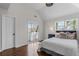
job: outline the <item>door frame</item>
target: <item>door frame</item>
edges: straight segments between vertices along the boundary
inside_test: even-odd
[[[27,25],[27,30],[28,28],[28,24],[35,24],[33,23],[34,21],[32,20],[28,20]],[[39,42],[39,37],[40,33],[39,33],[38,34],[38,40]],[[39,27],[39,24],[36,20],[36,23]],[[29,42],[29,37],[28,38],[28,44]],[[38,28],[38,33],[39,31],[39,30]],[[29,33],[27,34],[29,35]],[[28,33],[28,30],[27,31]],[[32,21],[33,21],[33,22],[32,22]]]

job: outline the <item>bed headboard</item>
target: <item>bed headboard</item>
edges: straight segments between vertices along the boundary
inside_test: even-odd
[[[67,32],[72,33],[76,33],[76,31],[56,31],[57,33],[62,32],[66,33]]]
[[[60,32],[68,33],[72,33],[70,34],[75,33],[75,40],[77,38],[77,34],[76,31],[67,31],[69,30],[65,31],[67,30],[59,31],[59,30],[55,32],[57,33],[62,33]]]

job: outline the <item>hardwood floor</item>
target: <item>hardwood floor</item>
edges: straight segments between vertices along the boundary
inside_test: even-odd
[[[0,51],[0,57],[2,53]]]
[[[28,52],[27,47],[27,45],[17,48],[16,49],[16,54],[15,52],[16,56],[27,56],[28,53],[26,52]]]
[[[17,48],[8,49],[0,53],[1,56],[50,56],[48,54],[42,51],[38,52],[37,51],[39,43],[37,42],[35,43],[31,43],[27,45]]]
[[[12,49],[9,49],[2,51],[1,56],[14,56],[15,54],[15,48],[10,48]]]

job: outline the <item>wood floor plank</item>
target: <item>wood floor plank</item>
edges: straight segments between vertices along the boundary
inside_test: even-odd
[[[14,48],[8,49],[0,53],[0,56],[50,56],[48,54],[42,51],[38,52],[37,50],[39,46],[38,47],[38,43],[31,43],[33,44],[29,44],[18,48]]]

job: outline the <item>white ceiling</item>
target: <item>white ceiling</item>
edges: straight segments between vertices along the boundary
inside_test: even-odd
[[[8,9],[10,4],[8,3],[0,3],[0,8],[4,9]]]
[[[41,18],[45,20],[49,20],[55,18],[63,16],[68,15],[79,12],[79,4],[77,3],[78,4],[72,3],[53,3],[55,4],[51,7],[47,7],[46,8],[45,3],[23,3],[19,5],[23,5],[24,7],[28,7],[33,9],[37,11],[41,17]],[[0,3],[0,8],[4,9],[8,9],[11,4],[7,3]]]
[[[38,10],[46,6],[45,5],[44,3],[29,3],[25,4],[27,3],[23,4],[25,3],[21,4],[24,5],[27,7],[34,8],[32,9]]]
[[[26,3],[28,4],[24,3],[26,4],[23,3],[22,5],[28,7],[29,7],[37,11],[41,17],[41,18],[45,20],[49,20],[54,18],[61,17],[67,15],[68,15],[79,12],[79,4],[69,3],[53,3],[55,4],[51,7],[47,7],[46,8],[45,3]]]
[[[79,4],[77,4],[77,7],[75,4],[69,3],[57,3],[55,4],[51,7],[45,7],[38,10],[39,13],[41,17],[45,20],[50,20],[54,18],[65,16],[79,12],[79,6],[78,8]]]

